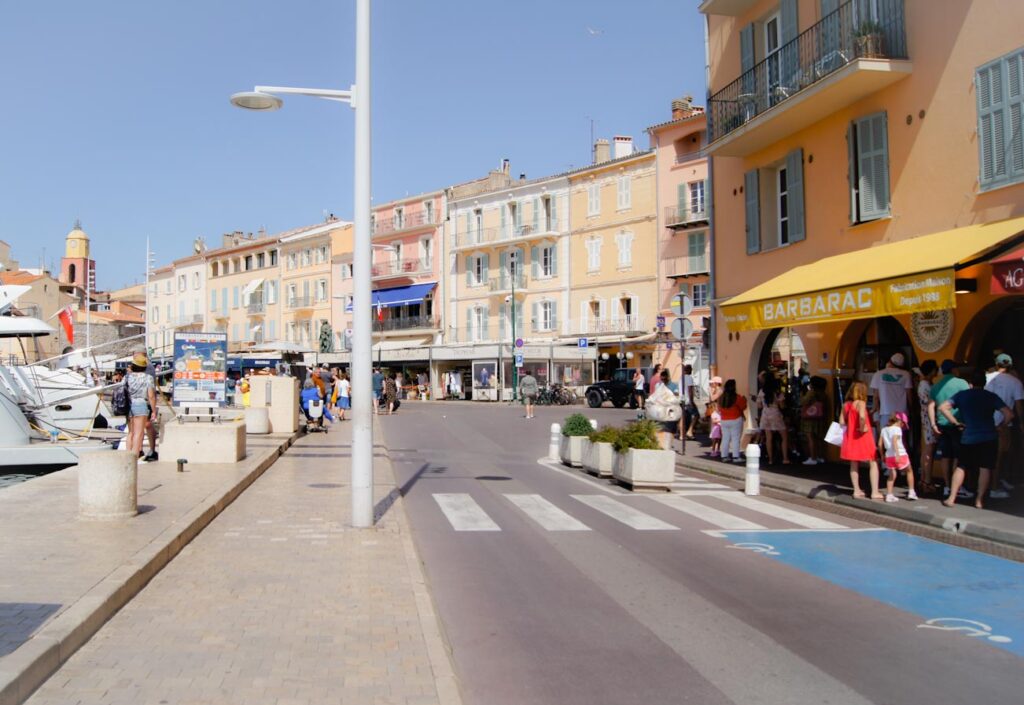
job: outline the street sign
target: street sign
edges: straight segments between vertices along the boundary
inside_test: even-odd
[[[579,338],[578,341],[578,348],[579,348],[583,349],[588,347],[588,339],[586,338]]]
[[[516,368],[522,368],[524,365],[524,356],[521,354],[514,354],[514,364]]]
[[[516,348],[522,348],[524,344],[524,342],[522,338],[517,338],[514,343]]]
[[[683,294],[679,294],[673,299],[672,306],[673,312],[681,316],[689,316],[693,308],[692,299],[687,295]]]
[[[672,350],[673,348],[673,342],[668,340],[666,344],[667,350]]]
[[[687,318],[675,318],[672,324],[672,333],[676,340],[681,341],[688,339],[693,332],[693,323]]]
[[[664,329],[666,325],[666,318],[662,315],[658,315],[656,319],[656,327],[659,329]]]

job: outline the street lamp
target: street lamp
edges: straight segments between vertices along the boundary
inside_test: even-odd
[[[370,201],[371,164],[370,0],[356,0],[356,83],[348,90],[319,89],[269,86],[256,86],[252,92],[237,93],[231,96],[231,102],[238,107],[258,111],[271,111],[281,108],[284,102],[278,95],[301,95],[348,103],[354,111],[355,123],[354,150],[354,216],[353,299],[354,317],[352,363],[353,382],[352,387],[352,525],[358,528],[372,527],[374,518],[373,488],[372,369],[372,322]]]

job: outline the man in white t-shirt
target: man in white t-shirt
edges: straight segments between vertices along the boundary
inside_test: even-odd
[[[1001,412],[995,412],[995,421],[999,435],[998,442],[997,461],[993,469],[991,497],[999,499],[1009,497],[1008,491],[1014,487],[1008,480],[1012,465],[1012,451],[1014,443],[1014,436],[1021,431],[1021,415],[1024,411],[1024,385],[1013,371],[1013,362],[1010,355],[1002,353],[995,357],[995,371],[987,374],[986,390],[995,393],[1003,402],[1006,407],[1014,411],[1015,418],[1012,423],[1003,426]]]
[[[907,415],[910,409],[912,390],[912,381],[910,373],[902,368],[905,363],[905,357],[899,352],[892,355],[884,368],[874,373],[870,385],[876,402],[875,409],[878,413],[878,423],[880,427],[886,425],[891,414],[901,412]]]

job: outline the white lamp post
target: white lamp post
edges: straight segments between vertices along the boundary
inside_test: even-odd
[[[231,95],[231,102],[238,107],[255,110],[274,110],[283,106],[283,100],[276,94],[309,96],[349,103],[354,110],[355,122],[354,157],[354,220],[355,230],[353,268],[353,347],[351,368],[353,376],[352,395],[352,525],[358,528],[372,527],[374,518],[372,488],[373,466],[372,396],[372,341],[370,195],[371,171],[370,0],[356,0],[356,81],[349,91],[339,90],[262,86],[256,86],[253,91]]]

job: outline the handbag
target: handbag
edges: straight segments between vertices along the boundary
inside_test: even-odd
[[[824,417],[824,402],[817,400],[805,407],[802,415],[804,419],[816,420]]]
[[[647,418],[657,422],[676,422],[680,420],[682,416],[682,410],[680,405],[676,404],[664,404],[657,402],[653,402],[648,401],[645,408]]]
[[[832,421],[824,437],[824,440],[831,445],[842,446],[844,436],[846,431],[845,427],[836,421]]]

